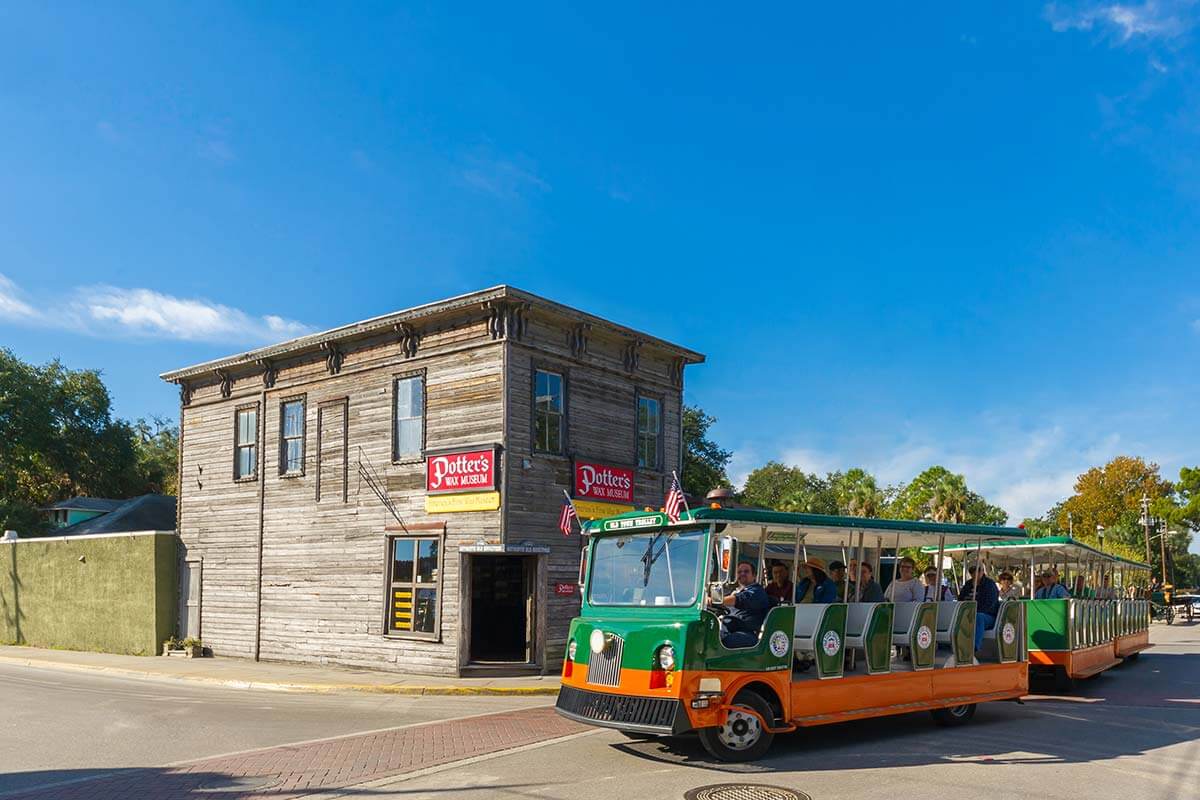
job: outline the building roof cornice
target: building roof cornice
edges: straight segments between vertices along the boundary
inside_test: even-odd
[[[526,303],[532,308],[575,322],[585,322],[620,336],[626,336],[668,353],[686,363],[702,363],[705,358],[702,354],[531,293],[506,285],[505,284],[410,308],[241,353],[163,373],[159,376],[165,381],[177,382],[216,375],[220,371],[246,366],[260,366],[270,360],[317,353],[334,344],[396,330],[396,326],[403,324],[414,325],[430,319],[453,314],[464,309],[503,301]]]

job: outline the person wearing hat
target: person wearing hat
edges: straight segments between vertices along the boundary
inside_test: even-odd
[[[846,564],[839,560],[835,560],[830,562],[828,566],[829,572],[829,579],[834,583],[837,588],[837,602],[846,602],[848,597],[852,597],[854,589],[852,580],[847,588],[846,573],[847,569]]]
[[[796,586],[795,603],[832,603],[837,602],[838,593],[836,584],[828,577],[826,565],[822,559],[816,558],[809,558],[800,565],[800,571],[803,576]]]
[[[1061,583],[1057,582],[1055,572],[1049,569],[1045,569],[1041,574],[1041,587],[1036,590],[1034,599],[1064,599],[1069,598],[1069,592]]]

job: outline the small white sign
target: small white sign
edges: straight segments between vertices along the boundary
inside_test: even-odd
[[[1002,629],[1002,637],[1005,644],[1010,645],[1014,643],[1016,636],[1015,626],[1010,622],[1006,622]]]
[[[841,639],[835,631],[828,631],[822,638],[822,648],[825,654],[830,657],[834,656],[839,652],[841,645]]]
[[[924,649],[928,648],[931,644],[933,639],[932,632],[928,626],[922,625],[917,632],[917,643],[919,648]]]
[[[782,631],[775,631],[771,636],[769,642],[769,648],[771,653],[776,657],[784,657],[787,653],[789,645],[789,637]]]

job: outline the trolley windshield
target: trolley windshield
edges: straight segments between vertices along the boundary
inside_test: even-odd
[[[702,529],[679,531],[662,531],[598,537],[594,543],[590,579],[589,600],[593,605],[612,606],[636,606],[687,607],[696,604],[705,562],[707,531]]]

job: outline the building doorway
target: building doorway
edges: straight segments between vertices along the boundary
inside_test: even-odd
[[[535,602],[536,556],[494,555],[471,556],[470,662],[474,664],[529,664],[534,662]]]

